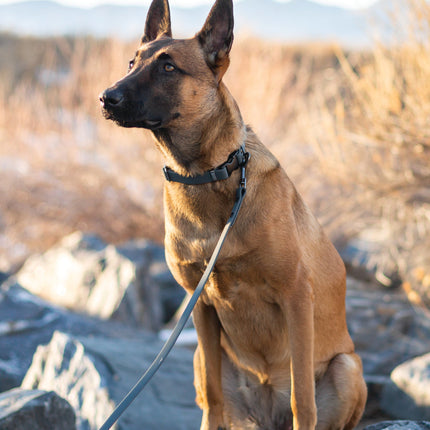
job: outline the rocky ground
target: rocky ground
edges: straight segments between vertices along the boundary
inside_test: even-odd
[[[148,241],[134,241],[121,246],[114,246],[104,243],[97,237],[75,233],[45,253],[29,258],[20,271],[11,277],[4,277],[0,291],[0,430],[15,429],[89,430],[98,429],[115,406],[138,379],[161,348],[160,331],[172,317],[183,298],[183,292],[168,272],[162,248]],[[363,360],[364,371],[369,390],[369,399],[361,429],[369,425],[368,430],[429,429],[430,414],[430,318],[426,310],[412,307],[402,291],[379,287],[373,283],[349,278],[346,304],[349,328],[358,352]],[[201,414],[195,404],[192,380],[192,355],[195,339],[192,335],[190,340],[183,337],[147,388],[135,401],[118,423],[118,429],[128,430],[141,429],[198,429]]]

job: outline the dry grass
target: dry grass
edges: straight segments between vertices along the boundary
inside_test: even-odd
[[[338,58],[347,81],[348,98],[338,95],[327,95],[323,88],[318,88],[310,99],[316,109],[312,109],[309,120],[319,122],[323,127],[310,129],[308,135],[326,178],[330,180],[338,197],[335,204],[324,202],[318,207],[321,218],[331,231],[337,231],[348,238],[358,236],[375,243],[375,251],[368,263],[387,273],[398,273],[405,281],[404,286],[413,301],[430,303],[430,254],[429,247],[430,225],[430,5],[423,0],[411,0],[406,14],[398,22],[396,13],[392,18],[393,27],[402,30],[398,32],[399,39],[391,46],[378,45],[369,57],[363,57],[355,65],[339,51]]]
[[[0,63],[5,65],[0,78],[0,161],[5,167],[0,174],[2,178],[4,235],[0,240],[0,246],[3,250],[3,267],[7,267],[9,258],[16,262],[28,253],[44,249],[73,229],[93,230],[107,240],[115,242],[142,235],[162,241],[162,196],[161,158],[155,149],[149,133],[141,130],[121,129],[101,117],[97,94],[123,75],[130,56],[136,46],[113,40],[65,39],[34,40],[3,36]],[[306,95],[314,77],[337,61],[332,48],[271,46],[258,40],[239,41],[234,48],[232,65],[227,78],[228,84],[243,109],[244,116],[258,131],[264,140],[281,155],[289,146],[296,152],[297,130],[289,125],[297,114],[297,101]],[[17,60],[12,63],[7,60],[12,57]]]
[[[244,117],[279,158],[333,239],[338,243],[357,237],[372,243],[375,251],[369,264],[386,273],[399,273],[408,283],[403,283],[415,300],[430,300],[430,254],[428,243],[430,224],[430,121],[430,6],[423,0],[410,0],[409,19],[395,26],[402,29],[402,41],[388,48],[380,45],[369,53],[345,52],[330,46],[295,46],[275,45],[256,40],[238,40],[233,50],[231,67],[226,77],[227,84],[239,103]],[[75,39],[32,40],[1,36],[0,44],[0,150],[3,234],[0,238],[0,268],[17,262],[30,252],[44,249],[65,234],[75,229],[95,231],[107,240],[116,242],[140,235],[162,241],[161,160],[148,133],[141,130],[120,129],[100,116],[97,94],[121,76],[136,46],[113,40]]]
[[[161,203],[155,188],[161,173],[155,169],[157,154],[152,149],[151,138],[134,130],[122,130],[106,122],[100,115],[98,93],[121,76],[127,57],[135,48],[116,41],[99,41],[91,39],[64,39],[34,40],[3,36],[0,41],[2,72],[0,79],[0,151],[2,204],[1,219],[4,227],[0,242],[0,267],[7,268],[11,261],[15,265],[30,252],[43,250],[66,234],[76,229],[96,232],[106,240],[116,242],[133,237],[143,236],[160,241],[162,236]]]

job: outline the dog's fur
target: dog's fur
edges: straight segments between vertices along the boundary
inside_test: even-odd
[[[230,233],[206,288],[194,311],[194,320],[198,335],[198,345],[194,360],[197,401],[203,412],[201,430],[238,429],[282,430],[291,429],[352,429],[361,418],[366,399],[366,388],[362,375],[362,365],[347,330],[345,314],[345,270],[341,259],[276,159],[243,122],[239,108],[221,80],[229,65],[229,54],[233,39],[233,0],[217,0],[201,31],[193,38],[184,40],[172,39],[168,0],[153,0],[147,18],[144,35],[126,76],[101,94],[104,115],[125,127],[141,127],[150,129],[169,166],[182,175],[196,175],[219,165],[244,142],[251,156],[247,169],[248,191],[237,221]],[[195,289],[233,205],[240,174],[237,170],[229,179],[206,185],[188,185],[166,182],[164,198],[165,207],[166,253],[168,264],[177,281],[190,293]]]

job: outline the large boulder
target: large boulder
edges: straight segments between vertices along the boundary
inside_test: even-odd
[[[401,419],[430,420],[430,353],[424,355],[405,362],[395,368],[391,374],[391,382],[386,384],[382,393],[381,405],[383,409],[393,417]]]
[[[428,346],[430,342],[430,320],[424,311],[411,305],[406,296],[401,290],[388,289],[374,284],[365,283],[349,278],[347,282],[347,288],[346,306],[348,327],[355,344],[356,350],[362,359],[365,379],[368,386],[368,402],[366,406],[365,419],[375,416],[383,416],[389,418],[422,419],[415,415],[397,415],[387,414],[387,409],[381,410],[382,395],[388,386],[394,385],[390,378],[390,374],[396,366],[405,361],[428,352]],[[392,389],[394,409],[400,412],[405,411],[406,402],[400,389]]]
[[[161,344],[158,340],[124,339],[107,339],[98,337],[86,338],[74,338],[64,333],[56,332],[48,345],[38,347],[31,366],[23,382],[22,387],[28,389],[54,390],[71,403],[77,415],[77,430],[97,430],[110,414],[115,406],[138,380],[161,348]],[[118,424],[118,430],[137,430],[146,429],[169,430],[173,428],[180,430],[197,430],[200,424],[201,414],[194,401],[195,393],[192,382],[192,351],[176,347],[141,395],[137,397]]]
[[[357,351],[362,358],[365,376],[369,381],[388,380],[390,374],[395,367],[405,361],[428,352],[430,341],[430,320],[424,310],[412,306],[406,296],[401,290],[394,290],[365,283],[349,278],[347,284],[346,308],[348,327],[354,342]]]
[[[76,412],[79,430],[96,429],[139,378],[161,348],[162,343],[155,334],[114,321],[97,319],[73,313],[52,305],[33,295],[19,285],[11,283],[0,286],[0,391],[5,391],[21,385],[27,389],[40,389],[56,392],[68,400]],[[195,394],[192,381],[192,350],[176,346],[153,380],[131,406],[120,421],[118,429],[137,430],[142,428],[155,429],[198,429],[201,414],[194,401]]]
[[[53,390],[62,397],[67,399],[77,412],[77,428],[82,429],[93,428],[102,424],[104,417],[108,416],[114,408],[114,403],[109,397],[106,387],[111,376],[104,362],[95,355],[88,354],[82,344],[68,335],[60,332],[55,332],[49,344],[45,346],[39,346],[34,354],[32,364],[24,379],[21,388],[26,389]]]
[[[75,311],[103,318],[113,318],[130,323],[141,325],[150,330],[159,330],[162,325],[174,312],[180,303],[184,293],[174,280],[165,263],[163,248],[145,240],[129,242],[121,246],[106,244],[96,236],[76,232],[63,239],[60,243],[43,254],[30,257],[16,275],[17,282],[34,294],[51,302]]]
[[[0,430],[76,430],[74,411],[68,402],[52,391],[46,392],[39,390],[30,390],[14,389],[0,394]]]
[[[77,314],[52,305],[32,294],[17,284],[12,282],[0,286],[0,393],[20,385],[32,361],[33,356],[38,345],[49,343],[54,331],[61,331],[76,336],[99,336],[114,339],[139,338],[143,344],[158,338],[152,333],[113,321],[99,319]]]

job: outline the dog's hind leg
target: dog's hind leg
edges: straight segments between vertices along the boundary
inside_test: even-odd
[[[271,384],[262,384],[258,377],[242,369],[239,369],[230,359],[226,353],[223,353],[222,360],[223,391],[224,393],[224,417],[228,430],[292,430],[293,422],[292,412],[290,408],[290,394],[289,390],[283,391],[276,390]]]
[[[316,388],[316,398],[318,420],[316,430],[349,430],[354,428],[358,423],[363,413],[367,396],[367,390],[366,385],[362,376],[362,366],[360,358],[356,354],[352,353],[350,354],[340,354],[334,357],[329,364],[327,369],[323,376],[317,381]]]

